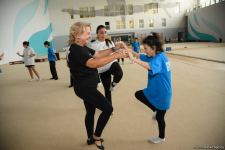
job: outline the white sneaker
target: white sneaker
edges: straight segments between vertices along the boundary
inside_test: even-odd
[[[152,115],[152,120],[155,121],[156,121],[156,113],[158,112],[154,112],[153,117]]]
[[[158,137],[156,137],[148,139],[148,142],[155,144],[157,144],[161,143],[165,141],[165,137],[164,139],[162,139]]]
[[[30,79],[30,80],[27,81],[30,82],[34,81],[34,79]]]
[[[41,81],[41,78],[38,78],[37,81]]]

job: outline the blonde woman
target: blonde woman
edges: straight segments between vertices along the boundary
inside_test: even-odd
[[[90,145],[95,143],[98,149],[104,150],[104,146],[102,144],[103,140],[101,137],[103,131],[109,119],[112,112],[113,112],[113,108],[111,104],[107,100],[97,89],[98,79],[98,73],[97,68],[101,67],[119,58],[124,58],[128,57],[127,50],[118,50],[122,44],[118,43],[115,47],[100,51],[95,51],[91,49],[86,46],[89,41],[91,37],[91,29],[90,24],[80,22],[76,22],[71,26],[69,36],[69,42],[70,47],[68,56],[69,62],[70,71],[73,77],[74,81],[74,88],[75,94],[83,100],[86,111],[85,122],[87,133],[88,138],[87,140],[87,144]],[[94,131],[94,117],[96,108],[102,111],[98,119],[97,124]]]

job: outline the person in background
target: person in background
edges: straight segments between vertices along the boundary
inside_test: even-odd
[[[26,66],[28,70],[31,78],[30,82],[31,81],[33,81],[34,80],[33,73],[37,76],[39,82],[41,80],[39,75],[35,68],[35,55],[36,55],[34,51],[30,46],[29,48],[29,43],[28,41],[24,41],[23,43],[24,51],[23,49],[23,54],[19,54],[21,53],[17,52],[17,56],[18,55],[22,57],[23,57],[23,62],[24,60],[25,68]]]
[[[4,56],[4,52],[0,54],[0,60],[2,60]],[[0,69],[0,73],[2,73],[1,67]]]
[[[120,63],[120,59],[121,59],[122,63],[123,66],[124,64],[124,58],[120,58],[116,60],[119,62],[117,63]],[[116,43],[121,41],[121,38],[117,38]]]
[[[2,60],[4,56],[4,52],[0,54],[0,60]]]
[[[50,42],[46,41],[45,40],[44,45],[48,50],[48,58],[50,67],[50,71],[52,76],[53,77],[49,79],[59,80],[58,79],[58,77],[56,69],[56,65],[55,60],[56,62],[56,57],[55,53],[54,48],[50,46]]]
[[[139,43],[138,38],[134,38],[136,39],[131,43],[133,44],[131,44],[134,52],[139,53],[140,51],[140,41]]]

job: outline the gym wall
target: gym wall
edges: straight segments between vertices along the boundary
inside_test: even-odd
[[[52,41],[52,27],[49,19],[48,6],[48,0],[19,0],[21,1],[15,0],[0,0],[0,21],[1,19],[0,26],[0,34],[1,38],[0,43],[0,51],[5,53],[4,59],[0,63],[1,64],[7,63],[13,61],[21,60],[21,57],[17,56],[16,51],[22,53],[23,49],[22,42],[25,41],[29,41],[31,46],[35,51],[38,57],[46,57],[47,53],[47,49],[43,47],[43,42],[46,40]]]
[[[225,41],[225,21],[224,17],[225,11],[225,2],[221,2],[204,8],[198,9],[188,14],[188,40],[208,41],[217,42],[219,41],[219,37],[220,39],[221,37],[222,41]]]

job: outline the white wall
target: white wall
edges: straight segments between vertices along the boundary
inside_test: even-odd
[[[184,32],[185,26],[185,20],[184,16],[187,9],[190,9],[193,5],[193,0],[167,0],[163,1],[147,0],[68,0],[64,1],[60,0],[49,0],[49,7],[50,19],[52,23],[53,27],[53,37],[56,42],[56,49],[60,50],[67,45],[67,41],[68,37],[69,29],[72,24],[78,21],[89,22],[92,26],[92,34],[94,35],[97,26],[101,24],[105,25],[105,22],[110,22],[110,30],[107,32],[110,34],[117,33],[132,32],[137,35],[144,33],[148,33],[151,31],[161,32],[165,33],[169,35],[168,37],[174,38],[177,37],[177,32]],[[125,15],[126,25],[126,29],[116,29],[116,21],[121,20],[121,16],[108,17],[100,16],[96,14],[96,17],[90,18],[80,18],[80,14],[74,15],[74,19],[71,19],[70,15],[66,12],[62,12],[62,9],[68,9],[70,8],[79,11],[79,7],[90,7],[94,6],[96,11],[102,10],[104,13],[104,6],[110,3],[123,2],[125,1],[125,5],[132,4],[134,9],[134,15]],[[159,2],[159,7],[158,14],[151,15],[153,14],[144,13],[144,5],[152,2]],[[177,2],[180,2],[180,12],[175,14],[175,7],[172,6]],[[134,28],[130,29],[128,25],[129,20],[134,20]],[[144,19],[144,28],[139,28],[139,19]],[[154,27],[149,28],[149,20],[153,18],[154,20]],[[166,22],[167,26],[162,28],[162,18],[166,18]],[[141,6],[142,11],[138,11],[138,13],[135,12],[140,9]]]
[[[29,41],[31,47],[33,47],[38,56],[43,56],[47,55],[46,50],[43,46],[43,40],[52,40],[51,29],[49,18],[48,9],[48,0],[19,0],[21,1],[15,0],[1,0],[0,3],[0,42],[0,51],[5,53],[4,59],[0,63],[1,64],[7,63],[11,61],[21,60],[21,57],[17,56],[16,53],[18,51],[23,52],[22,41]]]
[[[224,42],[225,40],[225,2],[221,2],[204,8],[198,9],[188,14],[188,39],[191,40],[197,40],[212,41],[214,42],[219,40],[220,37]]]
[[[50,18],[52,22],[53,26],[53,36],[60,36],[67,35],[70,27],[74,22],[81,21],[88,22],[92,24],[93,34],[98,25],[102,24],[104,25],[106,21],[110,21],[110,28],[111,28],[109,32],[117,32],[122,31],[124,32],[132,30],[132,31],[143,30],[139,28],[139,19],[145,19],[145,29],[149,29],[170,28],[180,28],[185,27],[184,16],[186,9],[192,8],[192,1],[188,0],[180,0],[180,13],[175,13],[174,7],[169,7],[178,0],[168,0],[159,3],[159,13],[153,15],[143,12],[135,13],[132,15],[128,15],[124,18],[126,18],[127,29],[119,29],[121,30],[116,29],[116,21],[121,20],[121,16],[111,17],[97,16],[93,18],[82,18],[78,15],[74,15],[74,19],[71,19],[69,14],[61,11],[64,8],[72,8],[78,11],[80,7],[93,6],[95,7],[95,10],[104,9],[104,6],[108,4],[106,0],[69,0],[65,1],[59,0],[49,0],[49,6]],[[126,0],[126,4],[133,4],[134,7],[139,5],[142,6],[145,4],[152,2],[156,2],[157,1],[143,0]],[[128,26],[128,20],[134,20],[134,29],[130,29]],[[166,17],[167,21],[167,27],[162,27],[161,19]],[[149,27],[149,19],[154,18],[154,27],[152,28]],[[168,11],[170,16],[167,15],[166,11],[161,7],[167,7],[167,11]]]
[[[96,10],[104,10],[104,6],[110,3],[121,2],[125,2],[125,4],[133,4],[135,13],[137,5],[143,7],[145,3],[158,2],[154,0],[92,0],[19,0],[21,1],[13,0],[0,0],[0,27],[0,52],[5,52],[5,56],[3,60],[0,64],[6,63],[10,61],[21,60],[21,58],[16,55],[17,50],[23,51],[22,42],[29,39],[31,45],[37,53],[39,57],[45,56],[47,53],[43,46],[43,41],[48,40],[52,41],[52,34],[56,40],[57,39],[56,48],[60,49],[66,45],[66,38],[68,34],[70,26],[75,22],[80,21],[88,22],[92,24],[92,31],[94,35],[97,26],[101,24],[105,24],[106,20],[110,22],[110,28],[109,33],[133,32],[138,33],[146,33],[153,30],[170,33],[174,32],[175,33],[179,30],[185,27],[184,14],[192,5],[192,0],[180,0],[180,12],[175,14],[174,7],[168,7],[178,0],[171,0],[159,1],[159,13],[154,15],[142,12],[140,12],[125,16],[127,28],[118,30],[116,27],[116,21],[121,20],[121,16],[111,17],[97,16],[93,18],[82,18],[78,15],[74,15],[74,19],[71,19],[69,14],[61,10],[65,8],[71,8],[77,10],[81,7],[89,6],[88,7],[94,6]],[[143,29],[139,29],[139,19],[144,19],[145,25]],[[149,19],[153,18],[155,23],[153,28],[148,27]],[[167,27],[162,27],[161,18],[167,18]],[[128,24],[129,20],[134,20],[134,29],[129,29]],[[167,8],[165,12],[163,6]],[[52,26],[50,26],[50,21],[51,19]],[[60,48],[57,44],[60,44]]]

